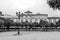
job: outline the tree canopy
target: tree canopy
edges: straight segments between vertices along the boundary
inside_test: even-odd
[[[46,21],[42,20],[41,20],[39,24],[42,26],[46,26],[50,24]]]
[[[47,2],[51,8],[55,9],[59,9],[60,11],[60,0],[47,0]]]
[[[56,21],[56,26],[60,26],[60,21],[59,19],[57,23]]]

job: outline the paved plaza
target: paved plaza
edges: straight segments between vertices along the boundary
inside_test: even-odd
[[[14,35],[17,34],[17,30],[16,32],[1,32],[0,35],[0,40],[60,40],[60,32],[42,32],[36,31],[38,32],[32,31],[25,31],[19,32],[22,34],[20,35]]]

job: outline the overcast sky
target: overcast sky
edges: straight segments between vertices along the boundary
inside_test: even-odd
[[[15,15],[17,10],[18,11],[24,12],[28,10],[33,11],[31,12],[35,13],[48,14],[50,16],[60,16],[60,11],[59,10],[55,10],[55,12],[52,8],[51,9],[47,3],[47,0],[0,0],[0,11],[1,11],[5,14],[9,14],[13,15],[11,14]]]

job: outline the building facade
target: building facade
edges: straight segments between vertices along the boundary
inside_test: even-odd
[[[40,20],[46,20],[48,16],[48,14],[41,14],[39,13],[35,14],[31,13],[33,12],[27,11],[22,14],[20,14],[20,22],[22,22],[28,21],[29,22],[33,23],[34,22],[38,22],[39,24]],[[18,20],[19,20],[17,17],[16,22],[19,22]]]
[[[50,23],[54,23],[58,22],[59,19],[60,21],[60,17],[47,17],[47,21]]]
[[[49,22],[50,23],[54,23],[58,22],[59,19],[60,21],[60,17],[48,17],[48,14],[39,14],[41,13],[34,14],[33,12],[27,11],[25,12],[20,14],[20,18],[19,20],[17,15],[15,16],[2,16],[0,17],[9,18],[15,22],[18,22],[16,23],[21,22],[26,22],[27,21],[31,23],[36,22],[38,22],[39,24],[40,20],[44,20]]]

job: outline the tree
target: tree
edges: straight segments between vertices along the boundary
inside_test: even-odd
[[[50,27],[52,30],[53,27],[56,28],[56,25],[54,23],[50,23]]]
[[[47,0],[47,2],[51,8],[55,9],[59,9],[60,11],[60,0]]]
[[[4,20],[0,19],[0,28],[2,24],[3,26],[4,24]]]
[[[60,0],[47,0],[48,5],[55,10],[56,9],[60,10]],[[60,19],[57,23],[56,21],[56,25],[52,24],[51,25],[51,26],[55,26],[56,29],[59,25],[60,27]]]
[[[6,26],[7,27],[7,31],[9,31],[9,29],[11,25],[11,24],[13,21],[7,18],[4,18],[4,28]]]
[[[26,31],[29,26],[30,28],[30,23],[26,20],[24,23],[23,21],[21,26],[23,27],[24,25],[26,29]]]
[[[60,25],[60,21],[59,19],[57,23],[56,21],[56,27],[59,27]]]
[[[39,23],[42,29],[42,26],[44,31],[46,29],[47,30],[48,25],[49,27],[49,23],[48,22],[44,20],[40,20],[40,23]]]
[[[37,22],[33,22],[35,23],[32,23],[33,28],[34,27],[38,27],[38,23]]]
[[[44,27],[48,25],[48,22],[43,20],[41,20],[39,24],[43,27]]]
[[[32,22],[34,23],[31,23],[30,29],[34,30],[37,26],[38,28],[38,23],[36,22]]]

